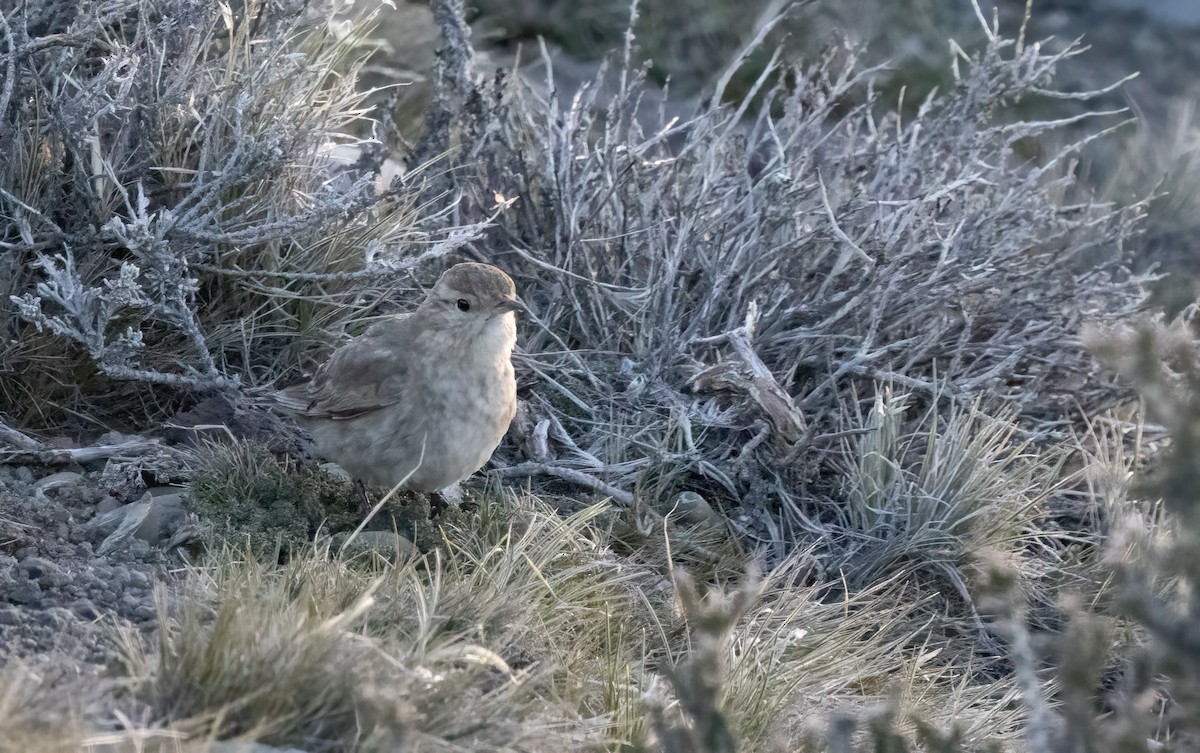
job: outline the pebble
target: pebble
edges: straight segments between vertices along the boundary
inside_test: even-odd
[[[69,471],[62,471],[47,476],[38,481],[34,485],[35,491],[42,493],[47,491],[64,487],[81,485],[86,483],[86,479],[81,474]]]

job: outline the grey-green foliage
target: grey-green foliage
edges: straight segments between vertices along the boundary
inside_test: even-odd
[[[1128,500],[1118,500],[1108,556],[1114,579],[1113,598],[1114,612],[1139,627],[1140,642],[1123,660],[1120,680],[1106,700],[1115,708],[1110,718],[1085,738],[1093,742],[1096,750],[1141,751],[1155,747],[1148,738],[1168,738],[1176,750],[1194,750],[1200,735],[1200,618],[1196,595],[1200,582],[1200,509],[1197,495],[1200,460],[1200,339],[1196,325],[1197,306],[1192,304],[1174,322],[1149,322],[1116,330],[1090,330],[1086,339],[1099,356],[1133,383],[1139,391],[1147,420],[1157,422],[1170,436],[1169,448],[1160,450],[1141,468]],[[1091,632],[1094,641],[1113,629],[1110,623],[1081,620],[1077,633]],[[1141,508],[1161,499],[1162,515],[1147,515]]]
[[[214,444],[204,446],[192,463],[194,475],[188,491],[188,507],[200,517],[214,536],[211,541],[219,546],[227,540],[247,547],[263,558],[298,547],[306,547],[319,535],[327,536],[353,529],[361,517],[361,495],[349,480],[328,473],[321,469],[277,460],[266,448],[246,443]]]
[[[153,384],[164,395],[272,378],[298,361],[297,337],[325,339],[366,313],[395,283],[406,244],[419,240],[428,256],[441,256],[472,237],[471,232],[434,246],[402,192],[376,186],[374,169],[383,158],[376,142],[350,134],[370,131],[352,57],[362,23],[330,25],[328,3],[217,3],[195,0],[103,0],[96,2],[61,1],[8,5],[0,22],[0,245],[6,263],[0,295],[0,323],[5,331],[3,357],[23,378],[0,378],[0,409],[35,424],[55,419],[35,414],[52,401],[75,401],[75,411],[95,417],[125,411],[135,425],[160,409],[143,401]],[[131,384],[121,402],[85,399],[109,391],[114,380]]]
[[[369,183],[361,181],[351,190],[317,182],[316,170],[303,179],[294,164],[315,159],[320,131],[311,112],[288,114],[285,103],[313,97],[314,77],[304,75],[300,61],[278,53],[237,70],[249,19],[223,19],[216,5],[182,1],[167,8],[125,0],[98,3],[27,5],[6,20],[6,98],[0,117],[7,147],[0,158],[0,215],[6,219],[4,237],[8,251],[27,261],[28,271],[12,285],[13,301],[21,318],[81,343],[103,371],[117,377],[163,381],[193,379],[204,385],[227,383],[205,341],[196,265],[215,262],[219,244],[258,243],[313,231],[338,213],[354,210],[368,200]],[[265,177],[286,180],[289,171],[297,189],[311,191],[319,209],[285,205]],[[159,348],[164,338],[184,340],[182,350],[157,356],[144,353],[148,333]],[[241,87],[250,82],[274,89],[275,97],[254,99]],[[170,369],[167,355],[180,361]]]
[[[1083,320],[1119,321],[1143,305],[1141,282],[1126,271],[1127,243],[1140,211],[1090,201],[1070,170],[1076,147],[1066,148],[1038,164],[1024,161],[1017,147],[1061,124],[1013,120],[1011,106],[1031,96],[1088,96],[1053,90],[1054,66],[1074,51],[1051,54],[988,29],[983,47],[946,57],[956,84],[928,99],[914,118],[904,119],[868,96],[874,71],[858,68],[853,50],[837,48],[809,66],[768,70],[759,81],[767,105],[720,106],[721,89],[698,115],[684,122],[662,121],[642,88],[642,72],[617,63],[612,97],[593,85],[572,99],[541,98],[516,79],[483,87],[454,124],[459,149],[447,178],[464,196],[464,211],[482,213],[501,198],[516,199],[483,246],[516,273],[524,296],[534,302],[539,322],[523,333],[534,382],[534,411],[558,427],[550,463],[632,489],[653,473],[652,488],[705,490],[729,503],[784,511],[785,524],[803,528],[810,519],[836,514],[836,439],[842,409],[877,383],[889,383],[918,400],[986,398],[1019,411],[1018,422],[1041,436],[1069,411],[1107,406],[1122,393],[1077,342],[1076,330]],[[750,526],[757,534],[779,538],[761,516]],[[803,502],[828,493],[828,507]]]
[[[1119,472],[1119,484],[1100,483],[1092,489],[1092,502],[1110,518],[1095,540],[1103,555],[1093,575],[1102,585],[1091,605],[1072,597],[1090,588],[1081,581],[1063,591],[1069,622],[1058,634],[1039,634],[1028,626],[1027,593],[1017,571],[997,561],[986,572],[988,581],[973,589],[979,608],[992,619],[1004,643],[1025,710],[1020,749],[1034,751],[1112,753],[1195,750],[1200,727],[1200,646],[1195,637],[1200,630],[1194,596],[1200,583],[1200,520],[1196,497],[1196,469],[1200,454],[1200,341],[1194,325],[1195,306],[1172,323],[1148,322],[1138,327],[1088,330],[1084,340],[1102,359],[1137,387],[1148,419],[1158,421],[1170,436],[1170,449],[1154,451],[1149,462],[1123,456],[1118,445],[1093,458],[1096,473]],[[880,752],[913,750],[912,739],[897,730],[914,728],[919,749],[953,752],[978,749],[958,732],[946,733],[913,716],[888,713],[831,720],[826,738],[812,742],[815,750]],[[1134,453],[1143,453],[1144,435],[1134,436]],[[1102,442],[1121,442],[1120,435],[1107,435]],[[1128,477],[1136,467],[1139,479],[1131,486]],[[866,737],[853,734],[866,727]]]

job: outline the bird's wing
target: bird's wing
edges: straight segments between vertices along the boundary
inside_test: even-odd
[[[348,419],[395,404],[402,399],[405,385],[409,380],[411,354],[396,345],[404,340],[402,334],[391,330],[388,337],[381,337],[376,325],[368,333],[339,347],[324,365],[319,368],[311,381],[286,388],[275,395],[276,402],[282,407],[308,417],[336,419]],[[406,317],[396,317],[388,324],[393,328],[406,328]]]

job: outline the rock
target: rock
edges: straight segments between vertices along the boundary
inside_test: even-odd
[[[97,515],[111,512],[121,506],[121,502],[114,496],[110,494],[103,497],[97,505]]]
[[[24,572],[27,577],[38,582],[40,586],[49,588],[63,585],[70,581],[68,577],[58,565],[42,557],[32,556],[21,561],[17,570]]]
[[[345,479],[349,481],[353,480],[349,473],[336,463],[332,462],[327,462],[319,464],[319,468],[330,475]]]
[[[44,610],[41,614],[41,623],[57,629],[61,629],[70,626],[76,619],[75,614],[70,610],[64,607],[58,606],[53,606]]]
[[[14,471],[14,477],[19,481],[26,484],[32,484],[35,479],[33,472],[28,466],[19,466]]]
[[[90,599],[81,598],[76,600],[71,605],[71,610],[83,620],[95,620],[100,618],[102,613]]]
[[[34,484],[34,488],[36,492],[40,493],[64,487],[81,485],[87,483],[85,478],[81,474],[69,471],[65,471],[52,474],[41,479]]]
[[[361,531],[346,546],[345,542],[350,539],[348,534],[340,534],[334,537],[333,542],[335,550],[343,550],[343,557],[352,558],[374,553],[389,561],[394,561],[416,555],[419,551],[414,543],[406,537],[392,531]]]
[[[103,536],[104,540],[97,549],[97,553],[104,554],[112,551],[133,537],[152,546],[161,546],[172,538],[187,518],[180,493],[174,492],[155,496],[148,491],[140,500],[98,515],[86,525],[96,538]]]
[[[40,604],[42,600],[42,589],[37,582],[26,577],[18,571],[7,587],[5,595],[10,603],[29,606]]]
[[[107,512],[98,514],[84,526],[96,538],[107,537],[117,530],[131,513],[140,514],[138,519],[139,525],[148,510],[149,502],[144,504],[139,502],[120,506]]]
[[[171,493],[152,495],[150,511],[134,534],[138,538],[153,545],[158,545],[170,539],[185,520],[186,512],[183,505],[181,493],[177,489]]]
[[[98,445],[116,445],[143,439],[140,435],[126,434],[115,430],[106,432],[98,437],[93,444]]]
[[[678,517],[685,522],[694,524],[707,523],[721,523],[720,517],[700,494],[689,491],[685,491],[676,495],[672,501],[671,508]]]

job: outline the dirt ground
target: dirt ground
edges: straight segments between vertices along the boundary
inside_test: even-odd
[[[119,545],[104,549],[104,543],[113,532],[95,524],[99,517],[122,506],[119,498],[110,493],[101,471],[16,467],[0,467],[0,666],[16,661],[34,668],[69,668],[84,676],[113,658],[119,626],[139,631],[152,630],[156,623],[155,584],[169,579],[167,568],[181,564],[179,559],[158,546],[162,539],[131,536]]]

